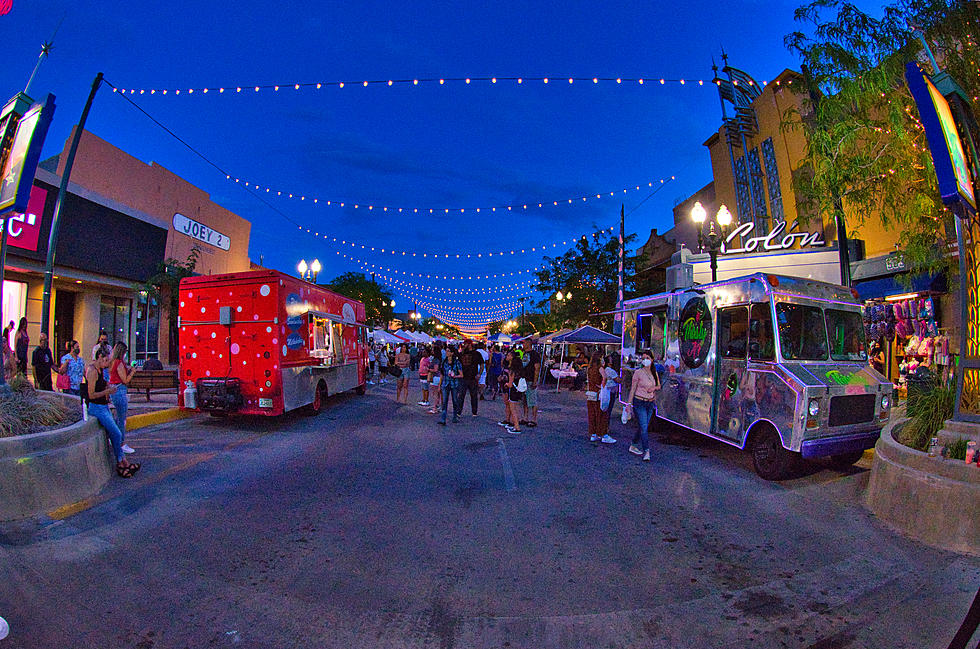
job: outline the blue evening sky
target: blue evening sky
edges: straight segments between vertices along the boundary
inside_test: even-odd
[[[298,260],[317,257],[324,265],[320,280],[361,267],[359,262],[336,255],[340,250],[376,266],[412,273],[468,276],[517,272],[541,265],[541,253],[488,258],[486,252],[536,247],[557,242],[618,223],[620,202],[626,202],[627,228],[645,242],[651,228],[672,228],[672,206],[712,180],[708,155],[702,144],[720,125],[720,107],[715,87],[695,83],[712,78],[711,62],[726,50],[732,63],[762,82],[799,63],[783,46],[782,37],[794,28],[795,1],[589,2],[500,1],[491,3],[399,2],[262,2],[14,0],[12,12],[0,19],[7,46],[1,86],[8,97],[24,88],[42,44],[64,18],[52,52],[30,89],[35,98],[54,92],[58,105],[44,157],[61,150],[97,72],[118,88],[172,89],[166,94],[127,95],[219,167],[262,187],[262,196],[276,211],[221,175],[105,86],[97,97],[86,128],[137,158],[158,163],[207,191],[218,202],[252,222],[250,256],[274,268],[293,273]],[[481,280],[421,280],[382,270],[383,274],[430,288],[399,291],[399,311],[416,293],[443,307],[468,300],[435,289],[489,289],[518,282],[529,275]],[[397,85],[348,83],[343,89],[329,83],[389,79],[546,76],[552,82],[478,81]],[[539,209],[475,213],[475,207],[533,204],[606,192],[606,198]],[[281,83],[281,90],[187,94],[188,88],[253,86]],[[490,309],[510,310],[514,291],[479,296]],[[646,83],[605,81],[568,84],[567,77],[644,78]],[[381,211],[381,207],[458,208],[450,213]],[[637,208],[651,190],[645,184],[673,176],[677,179]],[[330,237],[314,239],[282,216]],[[304,201],[276,197],[276,191],[311,197]],[[293,90],[293,83],[318,83],[324,87]],[[356,250],[333,243],[331,238],[357,242]],[[432,260],[431,253],[452,254],[451,259]],[[660,77],[688,81],[659,84]],[[344,201],[344,208],[323,204]]]

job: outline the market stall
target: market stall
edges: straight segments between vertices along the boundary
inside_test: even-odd
[[[574,377],[577,373],[573,371],[569,374],[569,368],[565,366],[564,361],[565,352],[568,345],[576,344],[604,346],[620,346],[622,341],[619,337],[591,326],[586,325],[572,331],[554,336],[549,343],[556,345],[561,345],[561,355],[558,367],[549,370],[556,379],[556,393],[559,389],[561,378]]]

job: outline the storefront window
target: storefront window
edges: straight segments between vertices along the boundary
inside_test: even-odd
[[[3,280],[2,322],[0,328],[5,327],[12,321],[16,324],[19,323],[21,317],[26,316],[26,305],[28,284],[22,282]]]
[[[820,308],[806,305],[783,303],[777,303],[776,308],[780,345],[783,358],[787,360],[827,360],[827,345],[826,332],[823,314]]]
[[[102,295],[100,309],[100,332],[104,331],[108,334],[110,343],[122,342],[129,343],[128,337],[130,328],[131,304],[131,299]]]
[[[145,360],[149,358],[157,358],[159,354],[159,330],[160,310],[156,298],[148,296],[145,292],[141,292],[138,297],[137,304],[137,318],[136,322],[134,360]]]
[[[856,312],[831,309],[826,309],[826,326],[830,339],[831,359],[842,361],[863,361],[867,360],[866,342],[863,319],[861,314]]]

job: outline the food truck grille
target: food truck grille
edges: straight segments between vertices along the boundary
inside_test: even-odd
[[[869,422],[873,421],[875,413],[876,394],[862,394],[860,395],[853,395],[835,396],[830,399],[829,420],[829,426],[833,427],[854,424]]]

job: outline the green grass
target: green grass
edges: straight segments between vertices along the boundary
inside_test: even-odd
[[[20,374],[10,380],[11,393],[0,395],[0,438],[35,433],[43,430],[71,424],[80,419],[80,408],[69,406],[57,400],[50,400],[37,393],[24,376]]]
[[[955,382],[943,383],[937,380],[921,390],[910,391],[906,406],[906,412],[910,419],[897,436],[898,441],[909,447],[924,451],[927,450],[929,442],[943,427],[946,420],[951,418],[954,410],[955,394]]]

